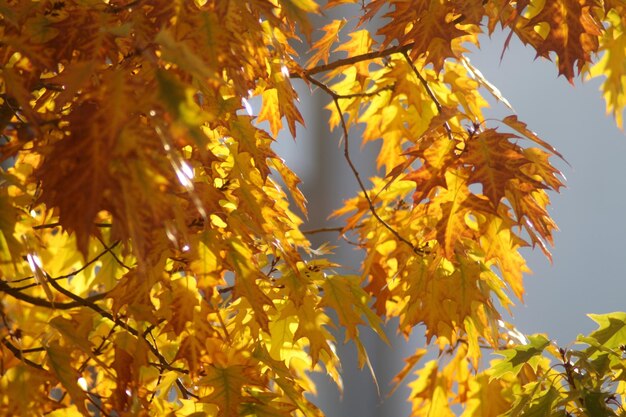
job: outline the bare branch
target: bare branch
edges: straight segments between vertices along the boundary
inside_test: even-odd
[[[219,294],[223,294],[234,290],[234,286],[226,286],[228,287],[218,288],[217,290]]]
[[[197,400],[201,398],[195,394],[194,394],[187,389],[180,380],[181,379],[176,379],[176,384],[182,395],[184,399],[189,399],[187,398],[192,397]]]
[[[342,99],[347,99],[359,97],[372,97],[380,94],[382,91],[393,90],[395,86],[393,85],[388,85],[380,88],[374,91],[370,92],[357,93],[347,94],[336,94],[337,98]]]
[[[99,237],[98,239],[104,247],[104,251],[99,254],[95,257],[86,263],[80,268],[67,274],[62,275],[55,277],[49,278],[52,280],[59,280],[69,278],[81,272],[98,260],[107,253],[111,254],[117,263],[128,270],[132,269],[124,264],[112,251],[121,241],[117,241],[110,246],[107,246]],[[12,287],[13,290],[20,291],[26,290],[26,289],[40,285],[39,283],[33,283],[19,287]],[[22,282],[28,280],[34,279],[34,276],[30,276],[22,278],[15,280],[9,282],[12,284]]]

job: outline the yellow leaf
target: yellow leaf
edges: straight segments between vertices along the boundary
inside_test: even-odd
[[[84,417],[84,414],[80,411],[76,405],[69,406],[71,407],[56,410],[48,414],[45,415],[48,417]]]
[[[600,39],[600,48],[603,52],[599,61],[592,66],[589,72],[590,77],[605,77],[601,87],[606,103],[606,111],[614,116],[617,124],[621,128],[623,128],[623,111],[626,106],[626,33],[624,16],[620,16],[615,10],[611,10],[607,15],[608,27]]]
[[[509,410],[514,401],[515,397],[509,385],[504,379],[494,380],[490,379],[489,375],[481,374],[470,380],[470,391],[468,397],[467,407],[464,411],[461,417],[498,417]]]
[[[346,332],[345,341],[352,340],[358,343],[360,340],[358,326],[362,324],[366,324],[372,329],[384,340],[388,342],[387,338],[381,326],[381,320],[371,309],[368,304],[370,298],[366,292],[360,287],[360,278],[357,276],[350,276],[328,275],[320,283],[324,293],[321,301],[321,305],[331,307],[337,312],[340,324],[345,328]],[[364,350],[359,350],[359,363],[362,367],[367,361],[367,357]],[[364,316],[366,321],[362,321]]]
[[[348,57],[352,57],[370,52],[374,43],[369,31],[365,30],[358,30],[349,34],[350,40],[339,45],[334,51],[336,52],[345,51]],[[369,75],[369,64],[376,61],[363,61],[354,65],[359,76],[366,79]]]
[[[87,416],[88,412],[85,406],[86,394],[78,384],[79,373],[73,368],[72,363],[71,352],[67,349],[62,347],[56,343],[51,343],[46,349],[49,366],[59,381],[66,390],[70,396],[80,412]]]
[[[281,116],[278,98],[278,92],[276,88],[269,88],[262,92],[262,103],[260,111],[257,117],[259,122],[268,121],[270,125],[270,130],[275,137],[282,128]]]
[[[226,367],[220,367],[211,365],[205,368],[206,375],[201,378],[197,381],[197,385],[210,387],[213,391],[208,395],[201,398],[200,401],[217,405],[219,409],[218,413],[218,417],[234,417],[239,416],[239,408],[242,404],[243,391],[244,386],[252,386],[257,385],[255,375],[256,371],[244,365],[233,365]]]
[[[309,59],[305,65],[307,67],[311,67],[317,64],[320,60],[327,64],[330,53],[330,50],[333,44],[339,39],[338,34],[340,30],[344,27],[347,22],[347,19],[335,20],[319,29],[325,33],[322,38],[321,38],[312,45],[312,50],[317,50]]]

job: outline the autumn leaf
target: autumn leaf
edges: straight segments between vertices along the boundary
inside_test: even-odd
[[[332,46],[339,39],[338,35],[340,31],[345,25],[348,22],[344,19],[340,20],[335,20],[320,29],[324,34],[321,38],[314,43],[312,49],[316,51],[309,59],[305,65],[305,67],[312,67],[320,61],[322,61],[326,64],[329,58]]]
[[[563,159],[563,157],[557,150],[542,139],[534,132],[529,129],[526,124],[518,120],[517,116],[511,115],[502,119],[503,123],[504,123],[518,132],[525,136],[525,137],[538,144],[549,151],[553,154],[558,156]]]
[[[593,65],[589,71],[590,77],[605,77],[601,87],[606,104],[607,113],[611,113],[614,117],[619,128],[623,128],[623,110],[626,106],[626,90],[622,81],[626,73],[626,68],[624,68],[624,62],[626,62],[626,34],[624,16],[611,8],[607,15],[608,26],[600,39],[600,48],[602,55],[598,62]]]
[[[555,52],[558,58],[559,74],[564,76],[572,83],[575,75],[574,66],[580,73],[585,64],[591,61],[591,54],[597,52],[599,45],[598,38],[602,33],[602,28],[593,16],[592,8],[595,2],[591,1],[567,0],[556,0],[545,3],[542,9],[530,19],[527,25],[531,27],[539,27],[538,31],[546,36],[538,45],[534,45],[537,51],[537,55],[549,58],[549,52]]]
[[[269,319],[264,306],[274,306],[271,300],[259,287],[258,280],[263,280],[264,278],[260,273],[250,268],[246,262],[250,258],[251,254],[248,248],[241,244],[232,241],[230,255],[234,267],[237,272],[233,293],[235,299],[242,297],[249,303],[254,313],[255,319],[264,330],[268,330]]]
[[[434,413],[441,416],[450,417],[454,416],[449,404],[446,392],[445,380],[440,377],[438,366],[436,361],[428,361],[423,368],[416,373],[418,377],[413,383],[409,384],[412,394],[413,412],[417,412],[429,414]]]
[[[415,59],[425,55],[426,62],[433,64],[436,72],[440,71],[446,58],[453,57],[457,54],[452,42],[468,33],[458,28],[455,21],[447,16],[454,12],[453,6],[442,2],[426,3],[410,3],[399,1],[391,1],[392,11],[387,14],[395,17],[392,23],[385,24],[376,32],[385,38],[384,45],[390,45],[394,41],[401,45],[412,43],[410,55]],[[383,5],[384,1],[374,1],[367,6],[371,14]]]
[[[48,362],[52,371],[56,376],[62,385],[67,391],[79,410],[84,414],[88,413],[85,404],[87,398],[85,393],[82,388],[78,385],[78,373],[71,365],[72,360],[70,351],[57,344],[53,344],[46,349]]]
[[[255,379],[253,376],[252,369],[244,365],[233,365],[226,367],[209,366],[206,370],[206,375],[198,380],[198,386],[207,386],[212,388],[212,392],[208,395],[202,398],[201,401],[216,404],[219,409],[218,416],[231,417],[240,415],[238,410],[242,403],[243,394],[242,390],[244,386],[255,385]]]
[[[524,277],[529,271],[522,247],[537,246],[549,257],[556,225],[550,214],[550,194],[564,185],[552,157],[565,158],[515,114],[499,120],[486,117],[487,93],[498,99],[497,106],[512,106],[470,61],[484,35],[501,28],[508,33],[504,48],[517,37],[539,56],[556,59],[556,69],[572,83],[581,72],[601,79],[607,109],[621,126],[624,106],[624,1],[392,0],[359,0],[141,1],[0,1],[0,162],[0,415],[92,415],[321,417],[324,413],[315,405],[316,372],[325,372],[341,391],[348,388],[333,330],[342,331],[355,348],[359,364],[374,370],[364,333],[372,331],[384,341],[394,329],[416,345],[396,381],[407,379],[412,415],[453,416],[616,414],[624,393],[624,313],[592,315],[599,329],[562,348],[544,336],[525,336],[505,320],[511,306],[524,296]],[[340,151],[354,184],[327,224],[308,224],[307,205],[313,222],[319,217],[314,204],[327,198],[299,178],[300,167],[290,165],[281,145],[285,131],[301,145],[299,123],[318,135],[311,143],[338,139],[317,129],[322,119],[310,119],[307,86],[329,109],[328,126],[341,132]],[[358,252],[356,264],[343,264],[332,250],[346,242]],[[487,352],[503,356],[487,366]],[[359,158],[372,148],[372,159]],[[375,170],[365,176],[367,162]]]
[[[194,317],[194,313],[198,304],[198,290],[193,280],[185,279],[180,279],[172,282],[172,289],[163,294],[161,298],[161,302],[168,306],[171,310],[171,314],[169,321],[173,330],[176,335],[180,335],[185,330],[187,323],[192,322]]]
[[[513,397],[513,393],[506,392],[507,396],[501,394],[508,388],[506,382],[498,380],[491,380],[488,375],[483,374],[470,381],[470,392],[468,398],[468,406],[461,416],[464,417],[477,416],[486,417],[497,417],[509,410],[512,404]]]
[[[387,339],[380,325],[379,319],[363,301],[367,299],[365,293],[360,287],[358,277],[354,276],[328,276],[320,283],[324,294],[321,301],[323,306],[327,306],[333,308],[338,314],[340,323],[346,328],[346,340],[358,338],[358,325],[367,323],[383,340]],[[363,321],[363,315],[367,321]]]

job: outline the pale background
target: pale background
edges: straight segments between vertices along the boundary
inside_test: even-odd
[[[571,166],[556,162],[567,178],[567,188],[551,196],[553,202],[551,213],[561,230],[556,233],[552,266],[538,250],[525,252],[534,274],[526,277],[526,294],[524,302],[516,307],[511,321],[524,333],[546,333],[563,346],[570,344],[579,333],[586,333],[594,329],[594,323],[586,317],[586,313],[605,313],[626,309],[623,300],[626,291],[625,270],[626,202],[623,174],[626,138],[616,127],[611,117],[606,116],[598,81],[578,82],[574,88],[562,77],[558,78],[555,64],[542,59],[534,60],[534,53],[514,40],[501,63],[500,58],[505,35],[497,32],[492,39],[482,38],[482,50],[470,56],[471,60],[511,103],[522,120],[563,154]],[[301,106],[307,125],[306,129],[299,129],[297,141],[282,136],[275,148],[304,181],[302,189],[309,200],[309,222],[305,228],[328,226],[327,215],[357,191],[357,185],[343,158],[342,149],[338,148],[339,131],[328,132],[328,112],[322,109],[330,100],[318,92],[311,93],[306,86],[300,85]],[[342,399],[334,386],[323,376],[315,377],[319,384],[318,396],[313,400],[331,417],[402,417],[410,414],[406,388],[400,388],[392,398],[386,398],[391,379],[403,366],[402,358],[409,355],[422,341],[420,328],[415,329],[416,337],[408,343],[394,336],[395,329],[392,322],[388,330],[393,346],[386,346],[364,328],[368,348],[382,393],[379,397],[368,371],[358,371],[353,345],[338,345],[344,368],[345,390]],[[373,174],[375,146],[363,148],[354,144],[352,152],[363,178]],[[352,248],[339,247],[338,252],[344,263],[358,265],[359,258]],[[315,235],[314,242],[339,244],[334,234]],[[490,114],[504,116],[512,111],[497,103]],[[354,141],[359,132],[351,132]]]

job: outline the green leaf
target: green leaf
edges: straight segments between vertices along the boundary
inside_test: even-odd
[[[615,349],[626,344],[626,312],[615,312],[601,315],[597,314],[589,314],[588,316],[598,324],[599,328],[588,336],[596,341],[601,345],[609,349]]]
[[[601,416],[603,417],[616,416],[615,412],[608,407],[607,406],[605,401],[608,396],[606,393],[594,391],[589,391],[585,390],[583,397],[584,401],[583,403],[588,416]]]
[[[525,345],[521,345],[497,353],[505,358],[499,360],[493,367],[492,379],[496,379],[508,373],[512,373],[514,375],[518,375],[524,365],[528,364],[536,371],[538,365],[544,350],[549,345],[550,341],[543,335],[533,335],[528,337],[529,343]]]
[[[555,417],[553,410],[553,406],[555,402],[559,397],[559,393],[557,389],[550,385],[550,388],[539,396],[531,403],[530,407],[522,412],[521,417]]]

